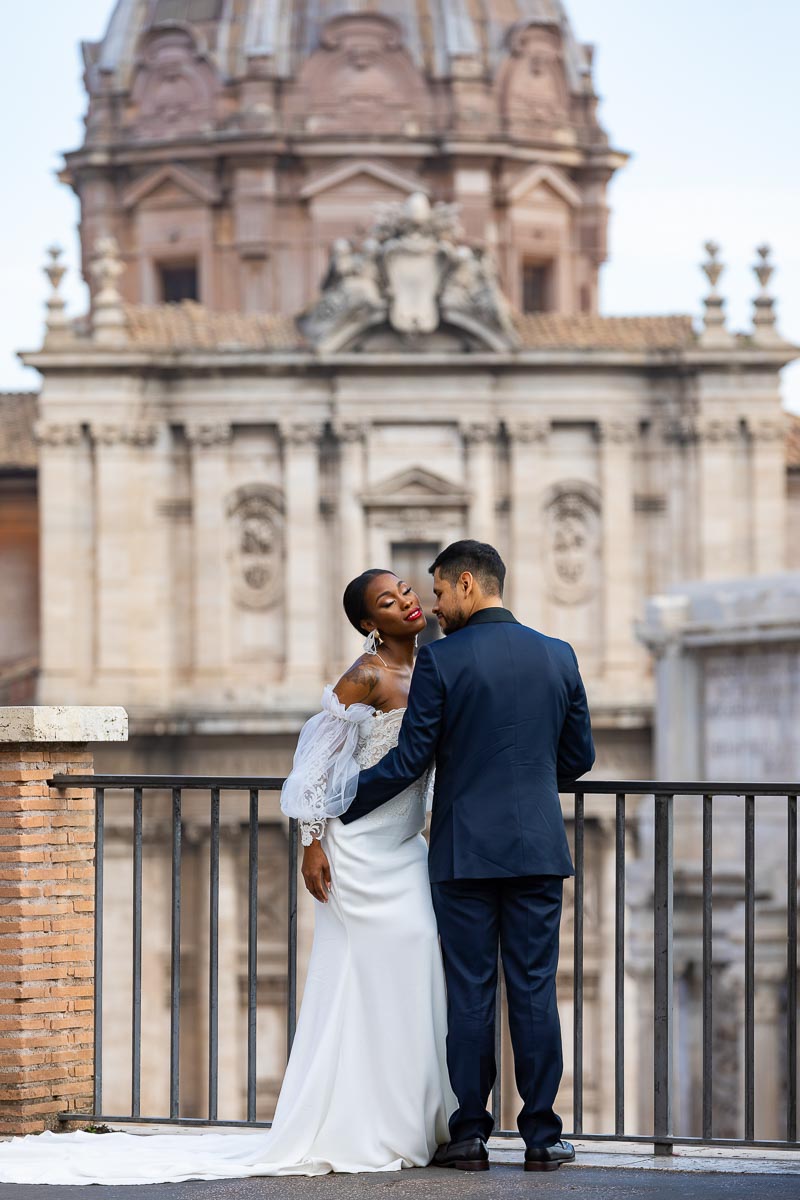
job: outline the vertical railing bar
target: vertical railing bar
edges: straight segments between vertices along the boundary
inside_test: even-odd
[[[498,956],[495,1008],[495,1042],[494,1046],[496,1070],[495,1080],[492,1088],[491,1107],[491,1112],[494,1122],[494,1129],[499,1131],[502,1127],[502,1042],[503,978],[501,961]]]
[[[574,932],[573,965],[574,994],[573,999],[573,1132],[578,1136],[583,1130],[583,930],[584,894],[584,794],[576,791],[574,812],[575,826],[575,872],[573,928]]]
[[[797,795],[789,795],[788,800],[787,825],[788,844],[787,865],[787,939],[788,943],[787,952],[787,1141],[795,1141],[797,1137],[797,966],[798,881],[797,870],[798,863],[797,832]]]
[[[93,1110],[95,1117],[102,1113],[102,1053],[103,1031],[102,1015],[103,997],[103,877],[104,855],[104,788],[98,786],[95,790],[95,865],[94,878],[95,890],[94,913],[94,980],[93,993],[94,1001],[93,1024]]]
[[[172,865],[171,888],[171,960],[170,983],[170,1075],[169,1098],[171,1119],[179,1115],[179,1060],[180,1038],[180,948],[181,918],[180,910],[181,900],[181,788],[172,788]]]
[[[713,1035],[713,961],[712,957],[713,899],[712,875],[713,867],[713,817],[712,796],[706,793],[703,797],[702,824],[702,1129],[705,1140],[712,1137],[713,1122],[712,1103]]]
[[[298,822],[291,818],[289,826],[288,930],[288,975],[287,998],[287,1056],[291,1053],[296,1027],[297,993],[297,888]]]
[[[256,1121],[257,1044],[257,923],[258,901],[258,837],[259,793],[257,789],[251,789],[249,795],[248,886],[248,959],[247,976],[248,980],[247,1003],[247,1121]]]
[[[209,893],[209,941],[208,1020],[209,1024],[208,1069],[208,1119],[212,1121],[217,1118],[218,1084],[218,1031],[219,1013],[218,1009],[219,955],[219,869],[220,847],[220,788],[212,787],[210,791]]]
[[[133,916],[132,961],[132,1057],[131,1080],[131,1115],[137,1118],[140,1114],[141,1041],[142,937],[142,787],[133,787]]]
[[[745,1138],[751,1141],[754,1137],[754,1057],[755,1041],[754,1002],[755,915],[755,795],[746,795],[745,800],[745,1097]]]
[[[672,1154],[672,1143],[666,1140],[672,1134],[673,997],[673,841],[674,799],[672,794],[655,794],[654,799],[655,814],[654,837],[654,1148],[657,1155]]]
[[[615,859],[616,886],[615,891],[615,1131],[616,1136],[624,1136],[624,983],[625,974],[624,951],[625,944],[626,858],[626,795],[619,792],[616,796],[616,817],[615,828],[616,836]]]

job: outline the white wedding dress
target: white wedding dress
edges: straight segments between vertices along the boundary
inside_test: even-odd
[[[0,1181],[8,1183],[70,1184],[135,1184],[244,1177],[387,1171],[428,1164],[438,1144],[448,1141],[448,1117],[456,1106],[446,1067],[446,1007],[444,981],[427,872],[427,849],[423,838],[426,780],[422,779],[386,804],[350,825],[329,818],[323,841],[331,866],[333,888],[328,905],[316,904],[315,935],[297,1031],[271,1130],[263,1133],[140,1134],[44,1133],[0,1142]],[[354,756],[359,767],[372,766],[396,743],[404,709],[362,720]]]

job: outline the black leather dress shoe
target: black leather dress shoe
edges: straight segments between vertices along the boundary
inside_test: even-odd
[[[447,1168],[465,1171],[481,1171],[488,1170],[490,1166],[488,1152],[484,1142],[478,1137],[457,1142],[452,1142],[438,1147],[430,1165],[443,1168]]]
[[[575,1157],[574,1147],[568,1142],[561,1140],[551,1146],[540,1148],[534,1148],[526,1150],[524,1167],[525,1171],[552,1171],[558,1169],[562,1164],[574,1161]]]

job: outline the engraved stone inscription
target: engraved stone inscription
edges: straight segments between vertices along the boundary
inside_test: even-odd
[[[704,752],[704,776],[710,779],[735,779],[780,782],[796,778],[800,773],[800,648],[777,644],[772,648],[746,648],[709,653],[703,663]]]

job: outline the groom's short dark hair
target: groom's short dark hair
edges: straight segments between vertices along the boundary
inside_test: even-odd
[[[441,576],[454,584],[463,572],[469,572],[476,578],[486,594],[499,594],[502,598],[506,568],[497,550],[489,544],[469,539],[465,539],[451,544],[441,551],[428,570],[432,576],[438,568]]]

